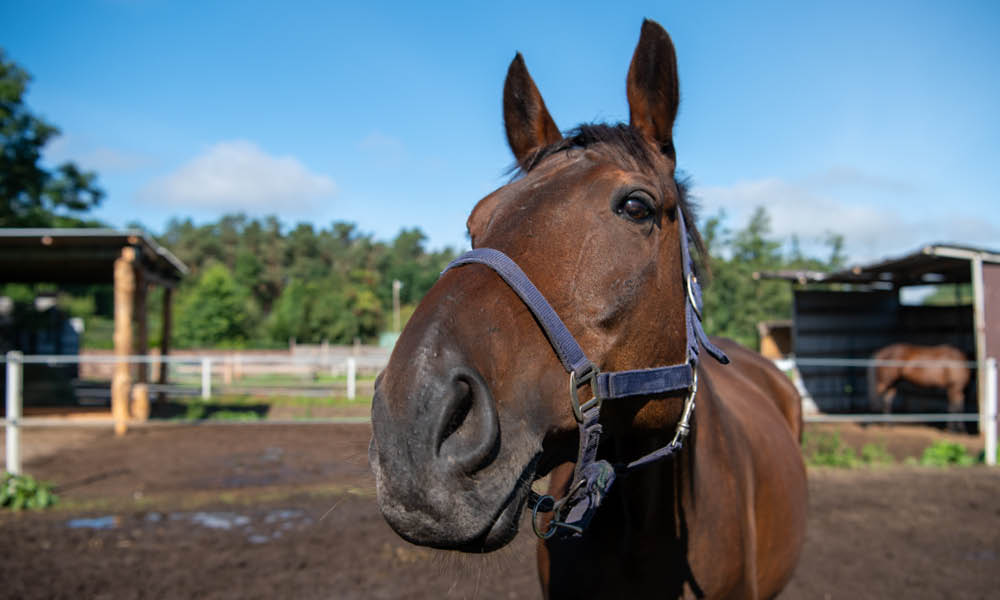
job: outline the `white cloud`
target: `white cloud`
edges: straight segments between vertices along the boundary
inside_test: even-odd
[[[139,192],[139,198],[145,202],[163,203],[174,207],[245,211],[308,210],[320,199],[332,197],[336,191],[335,183],[328,176],[312,172],[293,156],[273,156],[266,153],[255,144],[244,140],[219,142],[168,175],[154,179]]]
[[[702,202],[704,215],[712,215],[725,210],[729,228],[742,228],[757,207],[764,207],[770,215],[773,235],[785,240],[797,235],[807,250],[815,251],[821,241],[831,232],[844,235],[846,253],[852,262],[861,262],[910,252],[927,243],[950,242],[992,247],[1000,237],[1000,224],[975,216],[954,212],[943,218],[929,215],[926,211],[897,209],[888,202],[853,201],[817,191],[810,186],[793,183],[776,178],[739,182],[728,186],[705,186],[694,189],[693,194]],[[853,177],[853,184],[861,184],[862,178]],[[868,188],[886,188],[881,182]]]

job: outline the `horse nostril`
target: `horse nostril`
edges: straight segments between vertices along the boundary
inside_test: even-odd
[[[459,368],[453,371],[450,378],[449,392],[444,402],[443,410],[440,416],[436,440],[437,458],[447,466],[456,468],[468,474],[480,470],[494,458],[498,449],[499,435],[499,423],[495,405],[488,387],[480,375],[471,369]]]
[[[472,389],[467,382],[462,380],[454,381],[454,401],[450,403],[447,410],[451,412],[451,416],[447,420],[438,442],[438,451],[443,442],[454,434],[464,423],[473,407]]]

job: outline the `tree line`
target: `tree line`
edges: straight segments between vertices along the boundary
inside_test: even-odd
[[[215,222],[196,226],[190,219],[171,221],[158,240],[192,269],[177,293],[175,343],[181,346],[208,346],[212,345],[269,346],[286,343],[292,338],[303,343],[352,343],[356,338],[369,343],[390,327],[392,315],[392,282],[401,281],[400,301],[407,313],[435,282],[441,270],[458,254],[452,247],[432,251],[426,248],[427,237],[419,228],[404,229],[387,243],[359,230],[354,223],[336,222],[327,228],[317,229],[303,222],[286,231],[276,216],[259,219],[239,214],[224,216]]]

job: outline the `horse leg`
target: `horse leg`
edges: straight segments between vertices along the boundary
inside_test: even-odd
[[[895,386],[889,386],[886,390],[882,395],[883,409],[883,413],[887,415],[892,412],[892,406],[894,397],[895,398],[897,391]]]
[[[964,411],[964,399],[963,388],[956,385],[951,385],[947,388],[948,398],[948,410],[950,414],[958,414]],[[965,432],[965,424],[957,421],[950,421],[948,425],[949,431],[958,432]]]

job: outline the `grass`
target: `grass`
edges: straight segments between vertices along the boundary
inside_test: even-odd
[[[185,413],[176,417],[175,420],[183,420],[187,421],[206,420],[245,421],[258,421],[262,419],[261,414],[254,410],[237,410],[225,408],[221,408],[215,409],[216,405],[198,401],[187,405]]]
[[[850,468],[886,466],[896,464],[896,460],[886,447],[884,442],[866,443],[859,452],[843,441],[838,433],[828,434],[811,434],[807,432],[803,440],[802,449],[807,466]],[[961,444],[944,440],[939,440],[928,446],[920,457],[908,457],[901,462],[905,465],[933,467],[970,466],[984,462],[983,456],[975,457]]]
[[[228,394],[224,395],[214,396],[211,403],[240,406],[254,406],[264,404],[274,406],[284,405],[303,406],[345,406],[371,404],[371,396],[358,396],[354,399],[349,399],[344,396],[256,396],[241,394]],[[202,402],[199,398],[186,401],[192,403]]]

